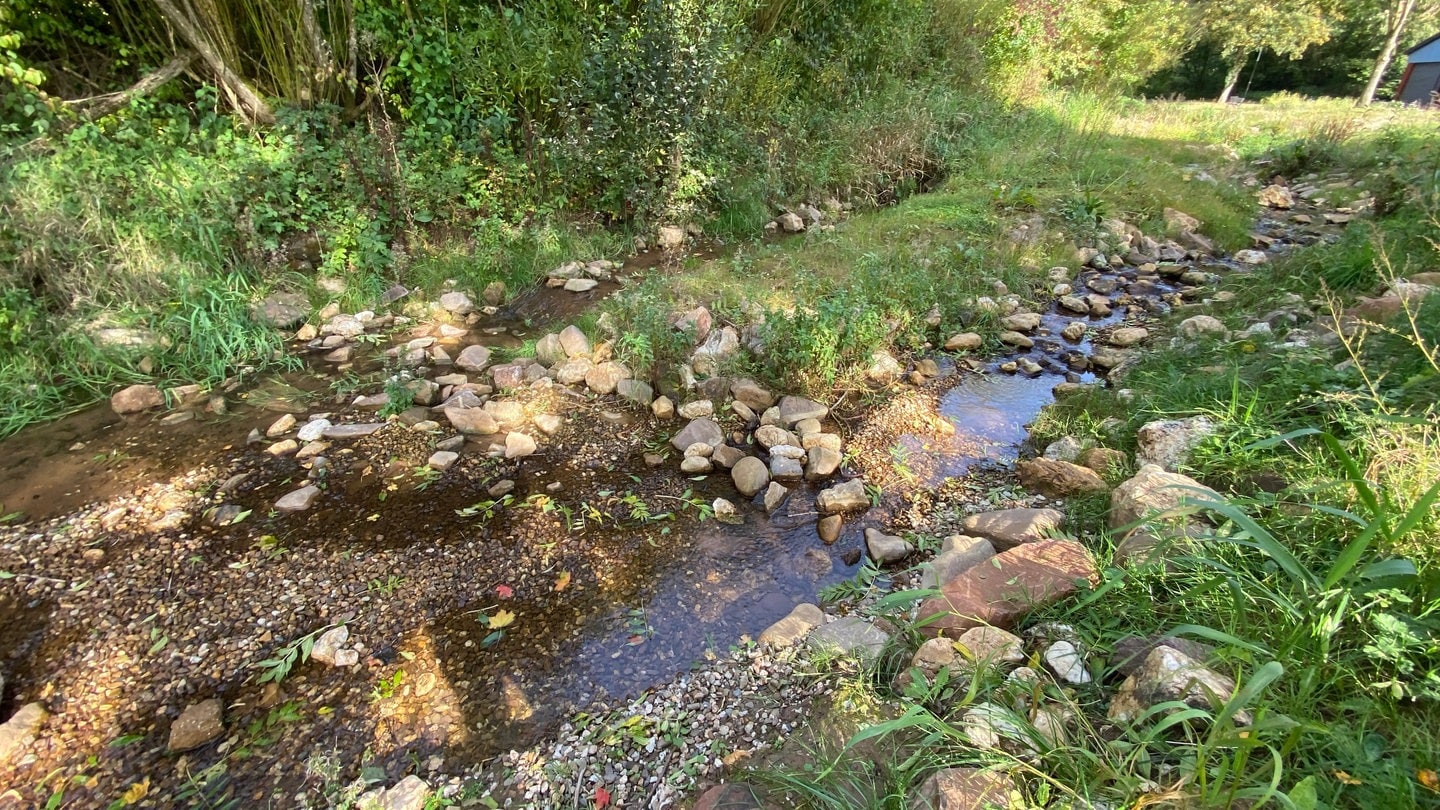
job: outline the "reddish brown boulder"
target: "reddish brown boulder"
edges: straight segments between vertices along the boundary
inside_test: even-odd
[[[693,810],[761,810],[762,806],[756,798],[753,790],[748,785],[741,783],[726,783],[709,788],[696,802]]]
[[[943,632],[953,637],[971,628],[988,625],[1008,629],[1032,611],[1058,601],[1076,592],[1080,581],[1096,582],[1097,572],[1090,554],[1082,544],[1067,540],[1046,540],[1020,545],[964,572],[943,586],[941,595],[927,600],[920,607],[919,615],[926,633],[933,636]]]

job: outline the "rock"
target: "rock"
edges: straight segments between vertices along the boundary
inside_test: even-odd
[[[1096,447],[1085,451],[1077,460],[1080,465],[1094,471],[1101,476],[1107,476],[1116,471],[1124,468],[1127,458],[1124,452],[1111,448]]]
[[[787,427],[807,419],[823,420],[829,414],[829,409],[825,406],[806,398],[794,396],[787,396],[780,399],[779,410],[779,418]]]
[[[711,457],[714,449],[711,445],[703,443],[695,443],[686,448],[683,454],[686,457],[697,456],[707,458]]]
[[[1032,332],[1041,325],[1042,317],[1039,313],[1027,312],[1006,316],[1000,320],[1000,324],[1003,329],[1018,332]]]
[[[643,381],[628,378],[617,380],[615,391],[621,398],[642,407],[651,407],[654,401],[654,392],[652,386]]]
[[[1073,685],[1081,685],[1091,682],[1093,678],[1085,664],[1082,652],[1070,641],[1061,640],[1055,642],[1044,650],[1043,659],[1046,665],[1060,680]]]
[[[742,378],[732,381],[730,388],[732,397],[758,413],[763,412],[776,404],[776,396],[767,389],[748,379]]]
[[[482,293],[482,297],[488,305],[497,307],[503,304],[507,295],[507,289],[506,284],[502,281],[495,281],[488,284],[484,289]]]
[[[714,465],[708,457],[696,456],[686,456],[682,460],[680,467],[682,472],[690,475],[703,474],[711,472]]]
[[[1143,327],[1122,327],[1113,330],[1109,335],[1107,340],[1111,345],[1124,348],[1135,345],[1149,338],[1149,331]]]
[[[775,482],[770,482],[764,493],[763,500],[764,506],[767,513],[771,513],[780,506],[789,494],[789,489]]]
[[[712,461],[725,469],[731,469],[748,455],[743,450],[729,445],[720,445],[715,447],[712,456]]]
[[[536,361],[547,368],[563,361],[568,357],[558,335],[548,333],[537,341],[535,349]]]
[[[1163,520],[1176,517],[1185,505],[1223,500],[1219,494],[1189,477],[1176,473],[1167,472],[1157,465],[1147,464],[1142,466],[1135,476],[1121,484],[1111,494],[1111,503],[1108,521],[1113,530],[1138,524],[1141,520]]]
[[[327,666],[337,666],[337,655],[347,643],[350,635],[348,627],[343,624],[328,629],[316,638],[311,649],[310,658]]]
[[[694,351],[691,357],[691,364],[695,372],[704,375],[715,375],[719,370],[721,364],[738,354],[740,346],[739,336],[733,327],[726,326],[721,329],[713,331],[702,345]]]
[[[887,535],[873,528],[867,528],[865,532],[866,546],[870,558],[881,565],[901,561],[914,553],[914,546],[903,538]]]
[[[1004,550],[1015,546],[1042,540],[1062,527],[1065,521],[1064,515],[1057,510],[1045,508],[1016,508],[980,513],[967,517],[962,525],[968,533],[990,539],[997,549]]]
[[[755,441],[760,445],[768,450],[782,446],[788,446],[801,447],[802,440],[789,431],[774,425],[763,425],[754,432]]]
[[[713,322],[713,317],[707,308],[703,306],[698,306],[683,314],[674,322],[673,327],[678,331],[690,334],[692,338],[692,343],[699,343],[704,341],[709,335]]]
[[[1262,251],[1251,249],[1238,250],[1232,256],[1237,263],[1254,266],[1268,263],[1268,255]]]
[[[1075,462],[1082,449],[1082,444],[1076,437],[1066,435],[1048,444],[1043,454],[1043,458],[1056,461]]]
[[[321,491],[317,486],[308,485],[283,496],[275,502],[274,507],[278,512],[295,512],[308,510],[320,496]]]
[[[711,417],[714,413],[714,406],[712,401],[707,399],[702,399],[684,403],[677,408],[677,413],[683,418],[692,420],[704,417]]]
[[[811,631],[807,638],[807,646],[813,649],[837,652],[842,655],[852,655],[863,660],[872,660],[880,654],[889,638],[888,634],[861,618],[851,616],[842,618],[819,627]]]
[[[677,450],[682,452],[691,445],[699,442],[713,446],[718,446],[724,442],[724,432],[712,418],[699,418],[691,421],[678,433],[672,438],[671,443]]]
[[[563,284],[563,289],[570,292],[586,292],[591,290],[598,286],[599,282],[595,279],[583,278],[569,279]]]
[[[531,420],[539,430],[549,436],[553,436],[561,427],[564,421],[563,417],[555,414],[542,413],[534,416]]]
[[[224,731],[222,719],[222,702],[217,698],[212,698],[187,706],[180,715],[171,725],[168,744],[168,749],[172,752],[182,752],[195,749],[222,735]]]
[[[977,351],[983,346],[983,339],[978,333],[967,332],[954,335],[943,344],[944,350],[953,352],[964,351]]]
[[[373,800],[373,804],[361,803],[362,810],[425,810],[431,795],[431,790],[427,783],[414,774],[407,776],[395,785],[377,795]]]
[[[1078,342],[1082,340],[1088,330],[1088,325],[1082,321],[1072,321],[1061,330],[1062,337],[1072,342]]]
[[[574,385],[585,381],[594,365],[588,357],[578,357],[564,362],[555,368],[555,380],[563,385]]]
[[[268,454],[277,457],[283,457],[296,454],[300,448],[298,442],[292,439],[288,439],[271,444],[264,450]]]
[[[813,629],[825,623],[825,615],[820,608],[813,604],[805,603],[797,606],[785,617],[764,630],[758,638],[759,643],[780,647],[792,646],[803,638]]]
[[[915,792],[910,801],[909,810],[984,810],[1021,806],[1011,797],[1018,797],[1018,791],[1011,777],[998,771],[974,768],[946,768],[931,774]]]
[[[835,474],[843,460],[842,455],[836,450],[823,446],[818,446],[810,448],[804,476],[806,480],[821,480]]]
[[[1074,295],[1063,295],[1058,298],[1057,303],[1062,309],[1079,314],[1088,314],[1090,311],[1090,306],[1086,300]]]
[[[803,478],[803,468],[796,459],[783,455],[772,455],[769,467],[771,477],[777,480],[786,481],[798,481]]]
[[[1205,336],[1224,336],[1227,330],[1223,322],[1211,316],[1205,315],[1196,315],[1182,321],[1177,328],[1182,337],[1193,338]]]
[[[1004,344],[1027,349],[1034,346],[1034,340],[1027,336],[1021,333],[1013,331],[1003,331],[998,335],[998,339]]]
[[[862,480],[856,479],[829,488],[821,492],[817,498],[817,509],[823,514],[829,515],[866,509],[870,506],[870,499]]]
[[[47,717],[47,713],[40,703],[33,702],[20,707],[0,728],[0,764],[7,765],[37,737],[39,731]]]
[[[952,535],[943,542],[941,552],[927,564],[920,577],[919,587],[923,589],[932,589],[947,583],[966,570],[995,556],[996,552],[993,546],[988,540],[960,535]]]
[[[511,432],[506,434],[504,454],[506,459],[520,458],[534,454],[538,448],[536,441],[526,434],[519,432]]]
[[[461,433],[467,435],[491,435],[499,432],[499,424],[492,414],[482,408],[470,408],[448,407],[443,410],[444,415],[452,426]]]
[[[733,782],[713,786],[702,794],[695,804],[692,810],[763,810],[764,806],[756,799],[754,791],[749,785]]]
[[[675,414],[673,402],[669,397],[661,396],[651,402],[651,410],[653,415],[657,418],[667,420],[673,418]]]
[[[1112,699],[1106,718],[1116,724],[1130,724],[1140,719],[1152,707],[1158,704],[1179,701],[1190,707],[1207,711],[1216,711],[1234,696],[1235,684],[1233,680],[1198,663],[1182,652],[1166,646],[1158,646],[1148,654],[1139,668],[1125,680]],[[1232,717],[1237,725],[1249,725],[1252,716],[1242,709]]]
[[[266,437],[273,438],[280,436],[288,432],[295,427],[297,421],[294,415],[286,413],[272,423],[265,431]]]
[[[615,392],[620,381],[631,377],[631,372],[627,367],[619,363],[611,361],[601,363],[592,367],[585,375],[585,381],[588,388],[596,394],[609,394]]]
[[[955,640],[954,645],[959,648],[970,665],[990,666],[1007,669],[1017,666],[1025,661],[1022,641],[1019,637],[999,628],[983,626],[969,628]]]
[[[465,347],[454,360],[454,365],[463,370],[473,372],[479,372],[489,365],[492,353],[489,348],[477,344]]]
[[[973,627],[989,625],[1004,629],[1013,626],[1031,612],[1066,598],[1077,590],[1077,582],[1097,579],[1094,563],[1084,545],[1069,540],[1045,540],[1024,544],[1003,552],[984,564],[972,567],[944,585],[941,595],[921,603],[918,616],[927,634],[958,634]]]
[[[305,296],[295,293],[275,293],[261,300],[254,308],[253,315],[256,321],[275,329],[290,329],[302,324],[311,312],[311,307]]]
[[[1101,477],[1093,470],[1068,462],[1041,458],[1017,463],[1016,467],[1022,484],[1026,489],[1055,498],[1066,498],[1081,494],[1108,492],[1109,488]]]
[[[463,292],[453,291],[442,294],[439,299],[439,303],[442,309],[454,315],[463,316],[469,314],[476,309],[470,297]]]
[[[984,750],[1000,749],[1012,754],[1035,755],[1036,745],[1024,723],[1012,710],[994,703],[984,702],[976,704],[965,712],[961,720],[961,732],[974,747]]]
[[[1215,655],[1215,650],[1208,645],[1187,639],[1166,635],[1159,635],[1148,638],[1129,636],[1123,637],[1114,643],[1110,660],[1110,670],[1122,676],[1133,675],[1143,664],[1152,651],[1161,646],[1169,647],[1182,653],[1197,662],[1204,663]]]
[[[111,407],[114,412],[121,415],[141,412],[150,409],[162,407],[166,404],[165,397],[157,386],[145,384],[138,384],[125,387],[111,396]]]
[[[578,327],[570,325],[560,332],[557,338],[566,357],[571,358],[588,357],[592,350],[590,341]]]
[[[1290,189],[1278,184],[1271,184],[1261,189],[1258,195],[1259,204],[1276,209],[1291,209],[1294,205],[1294,196]]]
[[[842,441],[839,435],[826,433],[815,433],[805,436],[801,441],[801,447],[807,450],[813,449],[817,447],[826,447],[839,453],[842,448]]]
[[[433,469],[442,472],[446,471],[452,467],[458,460],[460,454],[450,451],[435,451],[429,458],[427,462],[428,466]]]
[[[1190,232],[1199,230],[1202,224],[1198,219],[1185,213],[1172,208],[1166,207],[1162,213],[1168,230],[1180,233]]]
[[[880,350],[872,354],[870,364],[865,371],[867,379],[880,384],[885,385],[892,383],[902,375],[904,370],[897,360],[888,351]]]
[[[1204,441],[1216,433],[1217,427],[1213,421],[1203,415],[1184,419],[1155,421],[1143,425],[1137,433],[1137,445],[1136,460],[1138,465],[1154,464],[1173,472],[1185,464],[1191,452]]]
[[[686,232],[682,227],[665,225],[657,228],[656,245],[663,250],[673,250],[683,246],[686,238]]]
[[[798,233],[805,230],[805,224],[800,216],[792,212],[786,212],[775,218],[781,230],[787,233]]]
[[[832,515],[820,519],[817,523],[817,536],[826,544],[833,544],[838,538],[843,524],[843,520],[840,515]]]

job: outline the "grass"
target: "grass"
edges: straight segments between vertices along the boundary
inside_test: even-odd
[[[1216,649],[1217,669],[1238,681],[1236,697],[1221,708],[1147,719],[1132,726],[1107,726],[1104,716],[1115,681],[1070,688],[1044,679],[1028,699],[1075,712],[1064,742],[1043,737],[1029,712],[1007,714],[1015,729],[1005,749],[980,750],[967,735],[961,717],[983,701],[1012,705],[1017,695],[995,678],[939,679],[932,688],[898,695],[888,686],[893,660],[854,681],[879,699],[902,698],[905,714],[869,725],[811,769],[771,768],[755,775],[794,807],[901,807],[925,777],[944,766],[995,768],[1013,775],[1031,806],[1285,807],[1432,807],[1440,805],[1440,740],[1440,557],[1432,540],[1440,527],[1440,457],[1433,392],[1439,375],[1440,297],[1434,296],[1388,322],[1370,320],[1322,338],[1351,300],[1435,261],[1436,204],[1434,147],[1409,118],[1388,111],[1360,121],[1334,103],[1284,103],[1237,110],[1195,105],[1153,105],[1133,109],[1110,128],[1130,135],[1225,145],[1252,159],[1286,160],[1294,171],[1341,171],[1360,176],[1370,191],[1398,185],[1398,204],[1334,242],[1297,251],[1287,259],[1226,280],[1232,300],[1209,309],[1237,332],[1283,305],[1317,338],[1296,346],[1289,335],[1234,337],[1181,347],[1159,340],[1118,386],[1065,399],[1045,412],[1032,431],[1037,447],[1066,434],[1090,444],[1134,450],[1136,429],[1154,419],[1206,414],[1219,430],[1193,453],[1184,471],[1222,492],[1208,540],[1165,563],[1127,567],[1113,561],[1103,498],[1069,502],[1070,528],[1096,551],[1103,578],[1092,591],[1028,617],[1026,627],[1057,620],[1075,628],[1102,683],[1106,656],[1123,636],[1169,634],[1205,641]],[[854,752],[878,741],[888,753],[881,765]],[[1281,482],[1278,492],[1254,484],[1261,473]],[[1212,204],[1223,207],[1234,192],[1217,189]],[[892,610],[887,618],[904,630],[909,616]],[[1175,144],[1163,150],[1173,159],[1193,152]],[[1242,708],[1255,719],[1244,729],[1234,719]]]

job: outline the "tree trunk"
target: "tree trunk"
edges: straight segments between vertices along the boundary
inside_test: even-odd
[[[87,119],[93,121],[117,111],[135,98],[147,95],[170,81],[186,70],[196,56],[194,52],[187,51],[179,54],[167,64],[152,73],[147,75],[127,89],[119,92],[106,94],[89,99],[66,101],[66,105],[80,108],[82,115]]]
[[[1229,101],[1240,76],[1247,58],[1246,54],[1241,54],[1237,61],[1233,63],[1227,73],[1224,87],[1217,101],[1223,104]]]
[[[191,18],[186,15],[170,0],[154,0],[156,6],[167,21],[176,28],[189,45],[196,51],[207,64],[242,116],[253,123],[269,124],[275,121],[273,112],[260,95],[235,71],[227,64],[219,53],[205,37]]]
[[[1395,54],[1401,36],[1412,12],[1416,5],[1417,0],[1397,0],[1389,15],[1387,39],[1373,67],[1370,78],[1356,105],[1363,107],[1372,103],[1377,89]]]

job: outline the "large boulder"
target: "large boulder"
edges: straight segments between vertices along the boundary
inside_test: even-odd
[[[1039,458],[1017,464],[1017,470],[1021,482],[1028,490],[1056,498],[1065,498],[1083,494],[1103,493],[1109,491],[1105,481],[1093,470],[1065,461]]]
[[[480,372],[490,363],[492,352],[489,348],[478,344],[465,347],[454,361],[454,365],[463,370],[473,372]]]
[[[757,640],[761,643],[776,646],[791,646],[805,637],[811,630],[825,623],[825,615],[821,609],[813,604],[805,603],[795,607],[787,616],[773,624],[761,633]]]
[[[1064,525],[1065,515],[1057,510],[1045,508],[1017,508],[980,513],[967,517],[962,524],[968,534],[990,539],[998,550],[1008,549],[1018,545],[1040,541],[1057,531]]]
[[[731,471],[732,479],[737,489],[746,497],[752,497],[766,487],[770,482],[770,473],[764,462],[753,456],[746,456],[734,465]]]
[[[223,734],[222,703],[218,698],[211,698],[196,704],[189,705],[171,725],[168,748],[173,752],[185,752],[199,747]]]
[[[700,418],[691,421],[679,432],[672,438],[671,443],[678,451],[683,452],[692,445],[700,442],[714,447],[724,443],[724,434],[721,428],[712,418]]]
[[[930,775],[912,795],[909,806],[910,810],[984,810],[1022,806],[1019,802],[1023,802],[1011,777],[998,771],[974,768],[945,768]]]
[[[255,321],[276,329],[291,329],[302,324],[311,312],[311,307],[305,296],[295,293],[275,293],[258,302],[253,311]]]
[[[889,635],[871,623],[855,616],[848,616],[819,627],[811,631],[807,638],[807,645],[813,649],[837,652],[843,655],[851,655],[866,660],[872,660],[878,656],[889,639]]]
[[[779,409],[779,418],[788,426],[809,419],[823,420],[829,413],[828,407],[808,399],[796,396],[785,396],[780,400]]]
[[[1182,652],[1167,646],[1157,646],[1146,657],[1140,667],[1127,677],[1112,699],[1106,718],[1117,725],[1135,723],[1152,707],[1162,703],[1179,702],[1202,711],[1216,711],[1232,698],[1236,687],[1234,680],[1204,666]],[[1240,710],[1233,717],[1237,725],[1248,725],[1252,718],[1248,712]]]
[[[834,515],[845,512],[862,510],[870,507],[870,499],[862,480],[856,479],[829,488],[821,492],[817,498],[817,508],[823,515]]]
[[[1136,460],[1138,465],[1155,464],[1168,471],[1175,471],[1187,461],[1191,452],[1202,442],[1216,433],[1217,427],[1213,421],[1203,415],[1184,419],[1154,421],[1143,425],[1137,433],[1137,445]]]
[[[144,384],[138,384],[125,387],[111,396],[111,406],[115,413],[125,415],[165,406],[165,397],[157,386]]]
[[[738,354],[740,346],[739,335],[733,327],[728,326],[713,331],[702,345],[693,352],[691,364],[697,374],[712,375],[718,372],[721,364]]]
[[[573,325],[569,325],[559,333],[558,340],[565,355],[570,358],[589,357],[592,351],[590,341],[580,329]]]
[[[1223,500],[1217,492],[1184,475],[1168,472],[1154,464],[1146,464],[1130,479],[1119,485],[1111,494],[1109,525],[1113,530],[1135,525],[1144,520],[1166,520],[1177,519],[1188,524],[1187,505]]]
[[[919,619],[926,634],[957,635],[971,628],[988,625],[1005,629],[1012,627],[1031,612],[1054,603],[1075,593],[1083,582],[1096,580],[1095,565],[1087,549],[1081,544],[1067,540],[1047,540],[1023,544],[1001,553],[984,564],[970,568],[944,585],[940,596],[925,600],[919,608]]]

